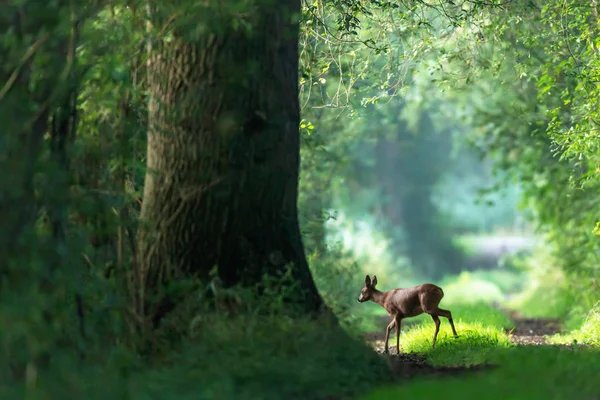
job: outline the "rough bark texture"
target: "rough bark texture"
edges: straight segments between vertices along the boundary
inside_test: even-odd
[[[299,0],[278,0],[269,4],[252,4],[242,16],[235,15],[215,0],[196,16],[211,20],[177,21],[171,41],[157,40],[152,43],[148,67],[151,100],[149,105],[148,172],[145,184],[139,240],[139,250],[146,308],[149,298],[168,283],[183,278],[207,279],[212,268],[218,265],[218,274],[225,285],[252,285],[260,281],[264,273],[277,277],[287,263],[294,263],[293,275],[297,279],[302,297],[299,302],[309,312],[317,311],[323,306],[308,267],[298,226],[297,205],[299,163],[298,34]],[[144,310],[156,321],[171,307],[162,299],[159,307]],[[170,18],[155,11],[154,27],[163,25]],[[250,32],[241,25],[237,30],[231,26],[242,19],[253,27]]]

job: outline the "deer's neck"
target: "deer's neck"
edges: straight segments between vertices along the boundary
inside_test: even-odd
[[[384,303],[385,299],[387,296],[387,292],[382,292],[378,290],[375,290],[372,294],[372,298],[371,296],[372,301],[376,303],[385,308]]]

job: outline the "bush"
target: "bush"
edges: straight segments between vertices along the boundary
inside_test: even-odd
[[[569,287],[570,283],[562,269],[558,267],[552,257],[538,251],[529,259],[526,265],[528,277],[527,284],[522,292],[516,295],[505,303],[510,308],[516,310],[524,317],[531,318],[558,318],[562,319],[566,318],[572,308],[574,303],[574,299]]]
[[[585,344],[600,347],[600,302],[598,302],[589,312],[584,322],[580,328],[564,335],[557,335],[551,338],[550,337],[550,342],[559,344],[566,343],[574,343]]]

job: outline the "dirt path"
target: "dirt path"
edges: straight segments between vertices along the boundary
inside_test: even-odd
[[[510,340],[517,345],[543,345],[548,343],[544,335],[552,335],[561,332],[560,322],[555,319],[533,319],[523,318],[518,315],[518,313],[508,311],[506,312],[515,323],[515,328],[512,330],[507,330]]]

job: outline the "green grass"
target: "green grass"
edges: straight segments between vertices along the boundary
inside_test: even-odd
[[[600,369],[600,302],[590,311],[584,323],[577,329],[566,334],[553,336],[548,340],[552,343],[576,343],[590,345],[585,347],[530,346],[518,347],[511,344],[504,330],[515,325],[504,313],[491,306],[488,302],[496,300],[503,290],[482,274],[465,274],[457,278],[448,278],[443,286],[446,294],[441,306],[452,311],[459,337],[453,338],[448,322],[443,318],[436,348],[430,347],[435,325],[428,315],[416,325],[404,329],[401,339],[401,351],[418,353],[434,366],[450,366],[488,364],[498,366],[493,369],[457,376],[426,378],[418,378],[401,385],[386,385],[358,399],[367,400],[378,400],[407,398],[480,399],[485,400],[585,399],[600,398],[600,381],[597,376]],[[561,317],[566,315],[571,300],[563,286],[556,283],[565,281],[544,276],[543,279],[532,282],[524,293],[511,302],[524,315],[530,317]],[[395,337],[390,340],[391,345],[395,344]],[[510,286],[507,278],[506,287]]]
[[[389,381],[389,371],[382,359],[361,341],[343,333],[340,328],[331,326],[322,321],[294,320],[281,316],[254,316],[227,318],[222,316],[198,320],[197,334],[183,342],[179,351],[171,349],[167,355],[151,361],[142,361],[126,351],[119,352],[111,348],[82,363],[75,359],[69,359],[57,353],[47,371],[38,370],[27,388],[5,380],[0,382],[0,399],[7,400],[26,398],[30,400],[55,399],[159,399],[170,400],[199,399],[238,400],[320,399],[332,396],[354,396],[367,393],[378,385]]]
[[[481,364],[487,362],[491,354],[501,348],[509,348],[511,344],[506,334],[501,329],[475,322],[467,323],[455,321],[455,324],[459,338],[453,338],[449,324],[442,322],[435,348],[431,347],[435,324],[431,323],[414,327],[401,337],[401,350],[407,352],[414,352],[422,354],[431,365],[438,366],[471,365]]]
[[[515,325],[505,314],[485,303],[472,303],[470,304],[456,304],[451,307],[456,328],[459,335],[458,339],[453,337],[449,323],[445,318],[441,318],[442,322],[435,349],[431,346],[435,325],[428,315],[422,322],[403,331],[401,338],[401,350],[407,352],[416,352],[422,354],[431,365],[471,365],[484,363],[491,352],[499,348],[508,348],[511,344],[504,330]],[[390,341],[393,344],[395,339]]]
[[[590,345],[600,347],[600,301],[590,311],[584,322],[580,328],[566,334],[560,334],[549,338],[549,342],[558,344],[575,343]]]
[[[600,352],[593,350],[577,349],[577,350],[554,348],[547,346],[532,346],[530,347],[498,348],[490,354],[489,361],[500,367],[489,371],[473,373],[462,376],[443,379],[439,378],[433,379],[422,378],[413,380],[403,385],[385,386],[359,399],[364,400],[380,400],[410,398],[417,399],[439,398],[446,400],[476,399],[481,400],[508,400],[587,399],[599,398],[600,390],[600,381],[597,376],[600,369]]]
[[[456,321],[462,321],[468,323],[478,323],[484,326],[493,327],[498,329],[514,327],[514,323],[505,313],[485,302],[473,302],[466,304],[451,304],[446,307],[452,311],[453,317]]]

